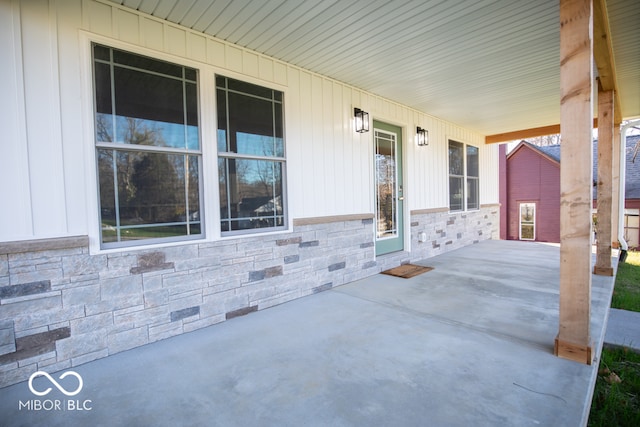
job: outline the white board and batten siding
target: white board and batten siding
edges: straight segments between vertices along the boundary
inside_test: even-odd
[[[240,47],[114,4],[97,0],[31,1],[0,0],[0,49],[4,66],[0,67],[0,123],[4,136],[0,143],[0,241],[8,241],[89,234],[95,245],[98,229],[89,48],[89,41],[112,42],[113,46],[200,68],[201,102],[215,108],[213,92],[213,75],[218,73],[285,91],[285,132],[287,156],[287,189],[290,218],[306,218],[374,212],[373,185],[373,132],[360,134],[353,131],[353,107],[363,108],[373,118],[401,126],[404,130],[405,152],[405,193],[408,211],[448,207],[447,142],[449,138],[480,147],[480,204],[498,203],[498,166],[497,145],[485,146],[483,136],[367,92]],[[205,163],[205,210],[217,210],[217,185],[208,185],[207,180],[216,183],[217,166]],[[201,127],[203,131],[203,150],[215,150],[215,127],[215,116],[205,117],[201,108]],[[430,142],[427,147],[418,147],[413,143],[416,126],[428,129]],[[218,238],[209,228],[207,239]]]

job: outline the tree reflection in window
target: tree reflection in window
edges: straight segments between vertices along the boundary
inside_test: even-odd
[[[449,197],[450,201],[449,205],[450,211],[459,211],[464,210],[464,188],[463,184],[464,180],[464,144],[450,140],[448,149],[449,155]]]
[[[96,140],[98,164],[102,242],[105,247],[122,245],[129,241],[156,239],[172,240],[201,235],[200,214],[200,148],[198,126],[196,70],[94,44],[94,77],[96,112]]]
[[[285,227],[284,188],[285,156],[284,149],[282,92],[220,76],[219,75],[216,79],[218,108],[218,164],[221,219],[221,232],[233,232],[256,229]]]
[[[398,229],[397,222],[398,221],[397,214],[397,194],[398,190],[397,185],[398,180],[396,167],[397,163],[397,142],[395,134],[375,130],[375,176],[377,190],[376,194],[377,228],[377,238],[381,238],[397,236]]]
[[[479,149],[474,146],[464,144],[453,140],[449,140],[448,147],[449,177],[449,207],[450,211],[459,211],[479,209]]]

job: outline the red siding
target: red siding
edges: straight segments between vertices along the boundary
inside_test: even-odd
[[[625,202],[625,208],[630,209],[640,209],[640,199],[626,199]]]
[[[529,147],[523,145],[507,159],[507,239],[515,240],[519,239],[519,202],[536,202],[536,240],[546,242],[560,242],[560,168],[558,163],[552,161]]]

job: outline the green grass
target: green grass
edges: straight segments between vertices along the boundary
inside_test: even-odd
[[[596,382],[589,420],[588,427],[640,426],[640,355],[626,349],[603,349],[598,377]],[[611,307],[634,311],[640,311],[640,252],[629,252],[625,263],[619,263]],[[619,378],[620,382],[611,381],[614,373]]]
[[[629,252],[625,263],[620,263],[618,267],[617,275],[613,294],[611,307],[616,308],[640,312],[640,252]]]
[[[640,354],[624,349],[603,350],[598,377],[594,393],[588,427],[603,427],[624,426],[635,427],[640,426]],[[613,382],[609,379],[612,372],[619,377],[621,382]]]

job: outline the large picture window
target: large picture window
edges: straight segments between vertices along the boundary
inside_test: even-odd
[[[448,148],[449,170],[449,207],[450,211],[459,211],[479,209],[479,151],[477,147],[461,143],[450,139]]]
[[[284,215],[285,209],[284,185],[285,163],[285,150],[283,134],[283,96],[282,92],[220,76],[216,76],[218,118],[218,158],[221,222],[221,233],[247,232],[255,229],[274,228],[284,228],[286,223]]]
[[[109,247],[177,240],[202,237],[201,214],[201,157],[198,118],[197,73],[194,69],[94,44],[93,49],[96,141],[102,247]]]

